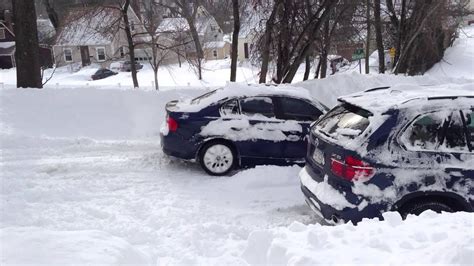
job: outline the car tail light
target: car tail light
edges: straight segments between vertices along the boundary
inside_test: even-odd
[[[348,156],[343,160],[339,160],[335,158],[331,158],[331,169],[332,173],[349,181],[367,180],[373,177],[375,173],[375,169],[367,163],[352,156]]]
[[[178,127],[178,122],[174,119],[168,116],[167,119],[168,128],[170,132],[174,132],[177,131]]]

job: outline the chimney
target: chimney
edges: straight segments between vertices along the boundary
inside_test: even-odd
[[[12,14],[10,10],[6,9],[4,12],[4,18],[6,27],[8,27],[13,33],[13,31]]]

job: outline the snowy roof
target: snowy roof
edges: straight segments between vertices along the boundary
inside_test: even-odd
[[[291,96],[297,98],[305,99],[319,105],[305,88],[286,85],[273,86],[261,85],[250,85],[238,83],[228,83],[225,87],[218,89],[207,97],[204,97],[198,101],[187,101],[177,102],[176,107],[181,111],[192,112],[196,112],[207,106],[225,99],[241,97],[266,96],[275,95]]]
[[[9,42],[0,42],[0,48],[7,49],[5,48],[10,48],[14,46],[15,46],[15,42],[13,41]]]
[[[190,30],[189,25],[186,19],[181,17],[176,17],[174,18],[166,18],[162,20],[156,31],[157,33],[164,32],[168,33],[179,32],[186,32]],[[211,25],[215,27],[220,27],[212,16],[203,16],[195,19],[195,26],[199,35],[205,35],[206,31],[207,31],[207,27]]]
[[[383,112],[393,108],[411,103],[420,105],[420,101],[426,101],[436,99],[441,99],[445,98],[450,100],[456,98],[461,98],[474,97],[474,83],[462,84],[464,85],[451,84],[432,86],[404,85],[399,85],[392,87],[386,87],[371,89],[361,92],[338,98],[339,102],[346,102],[365,109],[369,111]],[[474,104],[474,98],[469,98],[469,103]]]
[[[68,21],[65,26],[61,28],[56,40],[56,45],[72,45],[76,46],[81,45],[106,45],[111,43],[115,37],[118,27],[117,20],[121,17],[118,9],[112,8],[102,8],[98,10],[86,9],[72,9],[67,16],[65,21]]]
[[[156,31],[159,32],[180,32],[187,31],[189,30],[189,26],[185,18],[177,17],[179,18],[167,18],[163,19]]]
[[[226,43],[227,42],[221,41],[215,41],[211,42],[208,42],[204,43],[203,48],[212,49],[221,48],[225,47]]]

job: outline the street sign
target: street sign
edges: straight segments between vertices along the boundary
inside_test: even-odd
[[[391,49],[390,47],[389,53],[392,58],[394,58],[396,53],[396,49],[392,47]]]
[[[363,48],[359,48],[357,49],[356,49],[352,55],[352,59],[353,61],[363,59],[365,56],[364,50]]]

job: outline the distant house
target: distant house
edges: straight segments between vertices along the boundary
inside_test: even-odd
[[[87,8],[75,8],[70,10],[66,16],[64,26],[59,29],[53,49],[55,61],[58,66],[62,66],[70,64],[79,64],[86,66],[95,63],[105,67],[109,65],[113,60],[125,58],[128,53],[128,43],[126,38],[126,34],[121,23],[121,17],[120,10],[113,8],[100,8],[99,10]],[[128,12],[132,33],[140,32],[144,32],[140,22],[131,7]],[[139,48],[135,50],[137,55],[144,54]]]
[[[259,32],[263,32],[263,29],[261,28],[260,21],[263,20],[260,13],[256,12],[252,7],[248,7],[246,11],[248,16],[242,18],[241,26],[239,34],[238,47],[238,60],[241,61],[249,59],[255,42],[259,34]]]
[[[207,42],[203,45],[204,55],[204,59],[208,60],[212,60],[223,59],[228,58],[230,54],[230,43],[229,43],[225,41],[215,41],[213,42]]]
[[[15,36],[10,10],[4,10],[3,15],[3,20],[0,20],[0,69],[6,69],[16,67],[15,56],[16,51]],[[43,67],[52,67],[52,61],[51,50],[48,45],[40,40],[40,47],[39,51],[40,57],[40,62]],[[43,32],[39,26],[38,31],[39,35]]]
[[[209,14],[207,10],[201,6],[198,10],[195,25],[204,54],[206,59],[221,59],[229,54],[225,50],[226,44],[224,44],[223,39],[224,35],[222,30],[213,16]],[[179,43],[185,44],[184,50],[188,56],[195,56],[195,47],[191,37],[189,25],[186,19],[181,17],[172,17],[168,18],[164,18],[157,29],[157,33],[163,37],[162,41],[168,43],[172,40]],[[213,56],[216,52],[218,56]]]
[[[15,36],[12,30],[7,26],[5,22],[1,21],[0,22],[0,68],[3,68],[2,69],[15,67]]]

